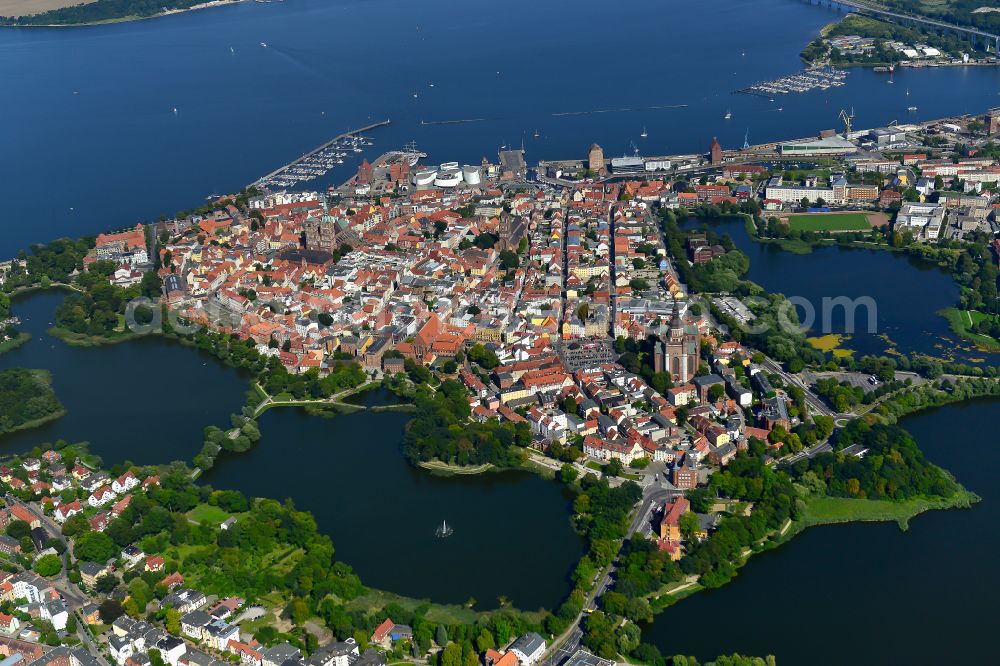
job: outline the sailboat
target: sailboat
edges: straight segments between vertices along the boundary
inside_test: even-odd
[[[643,138],[647,138],[648,137],[648,133],[645,127],[645,125],[640,136]]]
[[[728,120],[732,118],[731,110],[727,109],[727,111],[724,117],[724,119]]]
[[[910,92],[908,88],[906,90],[906,96],[909,96],[910,94]]]
[[[452,535],[454,530],[449,526],[447,526],[446,520],[442,520],[442,525],[435,529],[435,535],[440,538],[445,538]]]
[[[536,129],[534,132],[534,138],[539,138],[540,136],[540,134],[538,130]]]

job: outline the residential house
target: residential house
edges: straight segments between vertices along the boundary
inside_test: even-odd
[[[0,631],[1,631],[9,635],[16,633],[19,629],[21,625],[20,620],[15,616],[0,612]]]
[[[40,527],[41,523],[40,519],[31,511],[24,506],[18,503],[13,503],[10,507],[10,511],[13,518],[27,523],[31,528]]]
[[[262,656],[262,666],[282,666],[286,660],[296,660],[302,658],[301,652],[293,646],[287,643],[281,643],[263,651]]]
[[[78,567],[81,575],[81,579],[84,584],[91,588],[95,586],[97,579],[110,573],[110,571],[106,564],[101,564],[90,562],[80,562]]]
[[[359,655],[359,650],[357,644],[353,638],[349,638],[345,641],[341,642],[335,642],[326,646],[322,647],[310,656],[308,662],[312,666],[350,666]]]

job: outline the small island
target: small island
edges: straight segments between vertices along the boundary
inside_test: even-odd
[[[0,371],[0,435],[37,426],[63,416],[65,411],[51,386],[51,377],[48,371],[14,368]]]

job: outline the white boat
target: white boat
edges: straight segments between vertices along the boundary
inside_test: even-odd
[[[724,119],[728,120],[732,118],[731,110],[727,110],[726,115],[725,113]]]
[[[266,42],[260,42],[260,46],[263,48],[268,48],[268,46]]]
[[[645,127],[645,125],[642,132],[640,135],[642,138],[646,138],[648,137],[648,133]]]
[[[445,538],[452,535],[454,531],[451,527],[447,526],[446,522],[447,521],[443,520],[442,525],[435,529],[435,535],[440,538]]]
[[[910,106],[906,109],[910,112],[916,112],[918,109],[918,107],[916,106]]]

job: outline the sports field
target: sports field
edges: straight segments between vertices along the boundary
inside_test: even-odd
[[[866,213],[818,213],[816,214],[791,214],[781,220],[787,222],[792,230],[801,231],[867,231],[873,226]]]

